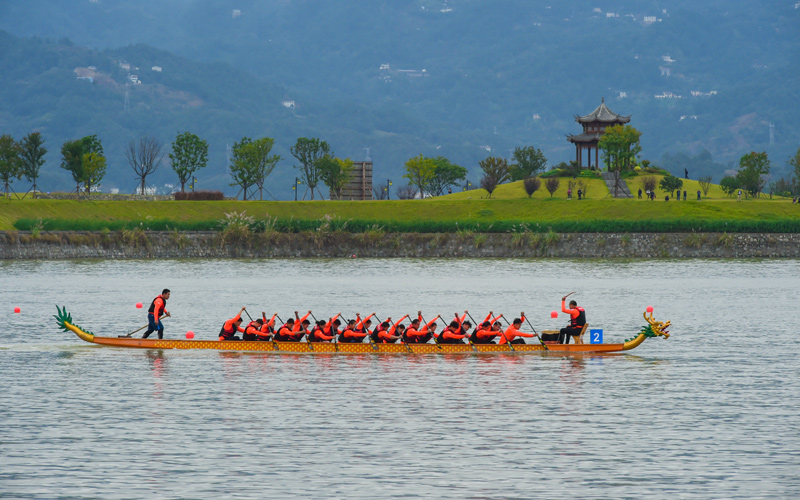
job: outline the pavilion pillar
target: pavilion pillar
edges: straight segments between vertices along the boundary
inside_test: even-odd
[[[599,147],[596,147],[595,150],[595,165],[598,170],[600,170],[599,167]]]

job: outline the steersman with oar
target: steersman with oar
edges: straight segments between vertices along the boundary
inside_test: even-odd
[[[170,296],[170,290],[165,288],[160,295],[153,300],[148,310],[148,328],[144,333],[142,338],[148,338],[151,333],[157,330],[159,339],[163,339],[163,332],[164,328],[161,319],[162,316],[169,317],[172,315],[165,309],[166,303]]]
[[[575,343],[580,343],[580,334],[586,322],[586,318],[585,311],[582,307],[578,307],[577,303],[574,299],[569,302],[569,309],[566,308],[566,298],[575,293],[574,291],[562,297],[561,306],[562,312],[566,313],[570,315],[570,321],[567,327],[560,330],[559,339],[559,343],[568,345],[570,336],[574,339]]]

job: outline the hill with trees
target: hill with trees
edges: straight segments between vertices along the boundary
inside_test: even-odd
[[[43,0],[0,4],[0,28],[19,37],[37,36],[50,41],[3,36],[0,57],[4,74],[0,98],[0,127],[18,137],[40,128],[50,142],[97,133],[105,142],[126,142],[140,133],[150,133],[167,142],[186,129],[209,141],[208,180],[225,185],[225,146],[247,136],[275,137],[275,151],[283,157],[272,176],[289,187],[294,176],[289,148],[298,137],[318,137],[330,143],[337,156],[361,160],[369,149],[378,177],[400,178],[404,162],[417,155],[442,156],[466,168],[475,184],[478,162],[490,155],[509,157],[516,146],[540,147],[551,164],[574,159],[574,150],[563,136],[580,131],[572,115],[590,113],[603,97],[616,113],[633,115],[631,124],[642,132],[642,156],[679,174],[687,167],[693,176],[712,175],[717,179],[749,151],[767,151],[779,170],[798,147],[800,104],[800,11],[791,0],[766,3],[676,0],[669,2],[546,2],[526,0],[420,0],[401,2],[354,0],[219,3],[208,0],[102,0],[78,3]],[[131,113],[123,115],[123,90],[76,80],[75,67],[96,66],[121,87],[126,76],[119,70],[120,59],[137,68],[142,85],[129,90]],[[5,53],[8,44],[36,44],[32,62]],[[109,180],[123,177],[112,155],[109,145]],[[52,139],[42,126],[62,131]],[[53,171],[54,158],[48,158],[47,171]]]

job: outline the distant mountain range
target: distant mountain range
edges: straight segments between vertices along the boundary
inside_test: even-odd
[[[104,0],[73,2],[45,0],[0,2],[0,80],[0,131],[19,137],[32,130],[42,130],[50,152],[46,168],[53,188],[70,188],[69,176],[58,168],[58,150],[64,140],[97,133],[103,141],[110,165],[105,185],[131,192],[135,183],[122,151],[128,141],[146,132],[168,145],[179,131],[190,130],[210,142],[210,167],[200,174],[200,187],[227,188],[226,147],[243,136],[276,138],[276,151],[284,157],[273,175],[274,195],[289,199],[295,173],[289,148],[299,136],[327,139],[338,156],[361,160],[368,154],[375,163],[375,176],[401,184],[402,164],[413,155],[445,156],[469,169],[472,182],[478,181],[477,162],[489,155],[508,157],[515,146],[532,145],[543,149],[551,164],[574,159],[574,149],[564,135],[581,131],[573,115],[590,113],[603,97],[614,112],[633,115],[631,124],[642,131],[643,157],[681,174],[687,164],[693,177],[707,172],[717,177],[750,150],[768,151],[778,176],[800,144],[800,7],[792,0],[761,3],[740,1],[546,2],[531,0],[312,1]],[[166,167],[153,180],[161,184],[175,179]]]

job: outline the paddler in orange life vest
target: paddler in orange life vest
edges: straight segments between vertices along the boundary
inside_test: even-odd
[[[442,344],[464,344],[463,339],[468,336],[464,334],[461,328],[461,323],[457,319],[450,322],[448,327],[443,330],[441,334],[437,338],[437,343]]]
[[[172,315],[165,309],[166,303],[170,296],[170,289],[164,289],[161,294],[153,300],[148,310],[148,323],[149,323],[147,331],[144,333],[142,338],[148,338],[151,333],[157,330],[159,339],[163,339],[163,326],[160,320],[161,316],[169,317]]]
[[[242,307],[238,314],[235,317],[228,320],[224,323],[219,334],[219,341],[237,341],[241,340],[235,333],[240,332],[244,333],[245,329],[241,327],[242,320],[241,315],[247,307]]]
[[[436,323],[441,316],[437,315],[434,319],[421,327],[420,326],[422,319],[421,311],[418,311],[418,317],[412,321],[409,327],[405,330],[404,339],[406,343],[426,343],[433,338],[438,323]]]
[[[274,337],[274,340],[288,342],[299,342],[307,332],[307,328],[310,324],[310,321],[306,318],[311,314],[311,310],[302,318],[299,317],[298,311],[295,311],[295,318],[289,318],[286,324],[282,325]]]
[[[352,319],[348,321],[347,325],[341,334],[339,335],[338,342],[343,343],[361,343],[368,333],[359,330],[358,325],[359,321],[356,319]]]
[[[569,303],[569,310],[565,306],[565,300],[571,293],[562,298],[561,307],[563,312],[570,315],[570,321],[566,328],[560,329],[559,343],[564,344],[569,344],[569,338],[572,337],[576,344],[582,343],[579,336],[580,333],[586,323],[586,319],[585,310],[577,305],[576,300],[571,300]]]
[[[522,332],[519,329],[525,319],[525,313],[521,311],[521,317],[513,320],[511,325],[504,331],[497,344],[503,344],[507,343],[516,344],[525,344],[524,339],[519,337],[526,337],[530,338],[534,337],[538,337],[538,334],[534,334]]]
[[[271,334],[271,328],[274,324],[277,313],[268,321],[266,318],[266,313],[262,311],[262,318],[260,318],[250,322],[245,329],[243,336],[243,340],[248,341],[255,341],[257,340],[268,341]]]
[[[372,335],[372,338],[375,343],[393,343],[402,338],[402,335],[405,328],[401,323],[409,315],[404,315],[403,317],[392,325],[391,322],[391,317],[389,317],[375,329]]]
[[[475,330],[470,337],[470,340],[475,344],[492,344],[494,339],[498,337],[501,324],[500,324],[499,319],[502,315],[493,318],[493,311],[490,311],[484,321]],[[497,330],[493,329],[492,326],[495,322],[497,325]]]
[[[340,323],[338,320],[340,313],[327,321],[321,320],[317,321],[312,329],[307,332],[307,342],[330,342],[338,332],[337,328]]]

